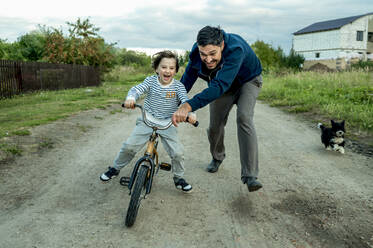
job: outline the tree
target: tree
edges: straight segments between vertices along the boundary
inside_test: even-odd
[[[180,66],[182,66],[186,65],[189,61],[189,59],[190,51],[187,51],[183,54],[178,56]]]
[[[99,28],[95,27],[88,19],[81,21],[79,17],[76,23],[66,23],[70,26],[69,31],[69,36],[65,37],[62,31],[54,28],[45,29],[46,37],[46,51],[44,59],[53,63],[59,63],[78,64],[98,66],[105,71],[114,66],[115,62],[115,53],[114,44],[107,44],[104,39],[97,34]]]
[[[20,52],[25,59],[25,60],[30,61],[38,61],[42,59],[44,55],[46,39],[42,32],[38,31],[33,31],[29,33],[18,38],[19,48],[20,48]]]
[[[281,51],[273,49],[271,45],[268,44],[263,41],[258,40],[254,43],[251,46],[254,51],[260,60],[262,65],[263,69],[268,71],[272,69],[277,68],[280,66],[281,57],[280,55]]]
[[[287,68],[295,70],[301,70],[302,66],[304,62],[304,57],[298,54],[292,49],[287,57],[279,46],[277,49],[272,48],[272,46],[262,41],[257,41],[251,46],[259,58],[262,64],[263,69],[266,71],[282,69]]]
[[[121,50],[119,56],[120,63],[121,65],[134,66],[141,67],[145,66],[149,66],[150,68],[151,62],[151,57],[145,54],[145,53],[133,51],[134,50],[128,50],[124,48],[124,49]]]
[[[88,19],[81,21],[79,17],[75,24],[73,23],[67,22],[67,23],[70,27],[69,29],[70,37],[79,37],[85,39],[89,38],[90,37],[94,37],[98,38],[99,37],[97,33],[97,32],[101,29],[96,27],[88,21],[90,20]]]
[[[46,38],[45,51],[45,55],[43,59],[44,60],[51,63],[66,63],[68,64],[74,62],[68,58],[68,41],[63,35],[63,34],[62,30],[57,29],[53,28],[49,28],[45,30]]]
[[[305,58],[301,55],[297,54],[293,49],[291,49],[289,55],[290,56],[283,56],[282,59],[282,63],[283,63],[285,67],[290,68],[297,70],[301,70],[302,68],[303,62],[304,64]]]
[[[20,47],[18,42],[11,43],[7,43],[6,40],[1,40],[0,38],[0,59],[9,60],[18,60],[22,61],[25,60],[20,50]]]

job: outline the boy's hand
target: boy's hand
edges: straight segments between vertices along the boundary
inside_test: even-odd
[[[134,109],[135,107],[135,105],[136,101],[132,99],[129,99],[125,101],[124,104],[125,108],[127,108]]]

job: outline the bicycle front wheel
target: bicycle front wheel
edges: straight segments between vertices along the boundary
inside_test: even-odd
[[[130,203],[129,204],[125,221],[125,226],[129,227],[133,225],[136,219],[140,204],[142,191],[146,189],[144,187],[147,174],[148,170],[148,167],[144,165],[140,165],[136,178],[136,179],[131,195]]]

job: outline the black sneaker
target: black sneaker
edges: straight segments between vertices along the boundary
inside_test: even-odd
[[[178,189],[181,189],[184,193],[188,193],[192,192],[192,186],[186,182],[183,178],[174,178],[175,187]]]
[[[246,182],[245,182],[250,193],[251,192],[256,191],[262,188],[263,187],[262,184],[253,177],[249,177],[251,178],[247,178]]]
[[[120,171],[112,167],[109,167],[109,170],[101,175],[100,178],[102,181],[106,182],[120,174],[119,173]]]
[[[206,170],[211,173],[214,173],[218,171],[220,164],[221,166],[222,161],[220,160],[213,159],[207,167],[207,169]]]

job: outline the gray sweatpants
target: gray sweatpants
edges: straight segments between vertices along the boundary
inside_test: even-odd
[[[238,141],[240,151],[241,173],[241,178],[243,182],[248,177],[258,177],[258,149],[257,138],[253,119],[256,100],[262,86],[262,76],[260,75],[246,83],[234,92],[227,92],[213,102],[209,104],[210,112],[210,124],[207,132],[210,145],[210,151],[213,158],[222,161],[225,157],[224,134],[224,129],[228,119],[229,113],[235,103],[237,106],[237,119],[236,117]]]
[[[138,118],[136,122],[136,126],[129,137],[124,143],[117,156],[113,164],[113,167],[118,170],[122,169],[125,166],[134,158],[136,154],[147,142],[152,132],[152,129],[145,125],[141,118]],[[174,177],[182,178],[184,174],[184,170],[183,161],[184,163],[183,146],[179,141],[177,133],[177,129],[172,125],[172,126],[165,130],[161,130],[157,131],[161,139],[162,144],[171,159],[172,170]]]

